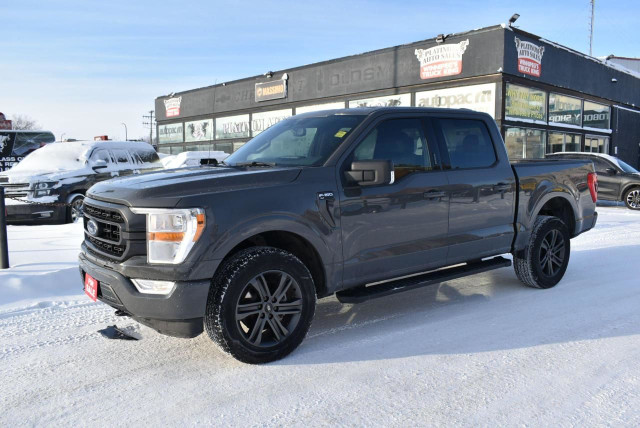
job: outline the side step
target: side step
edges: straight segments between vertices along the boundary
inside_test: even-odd
[[[398,293],[455,279],[492,270],[511,266],[511,260],[501,257],[495,257],[490,259],[433,271],[418,275],[382,283],[376,285],[356,287],[341,291],[336,294],[338,300],[342,303],[361,303],[368,300]]]

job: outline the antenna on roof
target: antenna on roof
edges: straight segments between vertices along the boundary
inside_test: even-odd
[[[590,20],[589,37],[589,56],[593,56],[592,52],[593,38],[594,27],[595,7],[595,0],[590,0],[591,8]]]

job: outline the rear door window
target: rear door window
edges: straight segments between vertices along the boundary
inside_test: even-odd
[[[127,151],[122,149],[115,149],[117,150],[113,150],[113,153],[117,163],[120,165],[131,165],[131,161],[129,157],[129,155]]]
[[[484,122],[480,120],[468,119],[435,119],[434,121],[440,130],[443,139],[450,159],[450,164],[452,169],[486,168],[491,166],[496,162],[497,158],[493,144],[487,128]]]
[[[108,151],[106,150],[100,149],[102,150],[97,150],[92,153],[91,157],[91,161],[94,162],[98,160],[104,160],[107,164],[111,164],[112,160],[110,155]]]

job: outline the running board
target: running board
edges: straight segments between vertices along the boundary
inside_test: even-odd
[[[488,271],[511,266],[511,260],[501,257],[495,257],[490,259],[466,264],[449,268],[437,270],[418,275],[369,286],[362,286],[348,289],[336,293],[337,299],[342,303],[360,303],[372,299],[386,296],[455,279]]]

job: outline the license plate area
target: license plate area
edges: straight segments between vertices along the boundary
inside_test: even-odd
[[[94,302],[97,300],[98,294],[99,283],[97,280],[87,273],[85,273],[84,286],[84,291]]]

